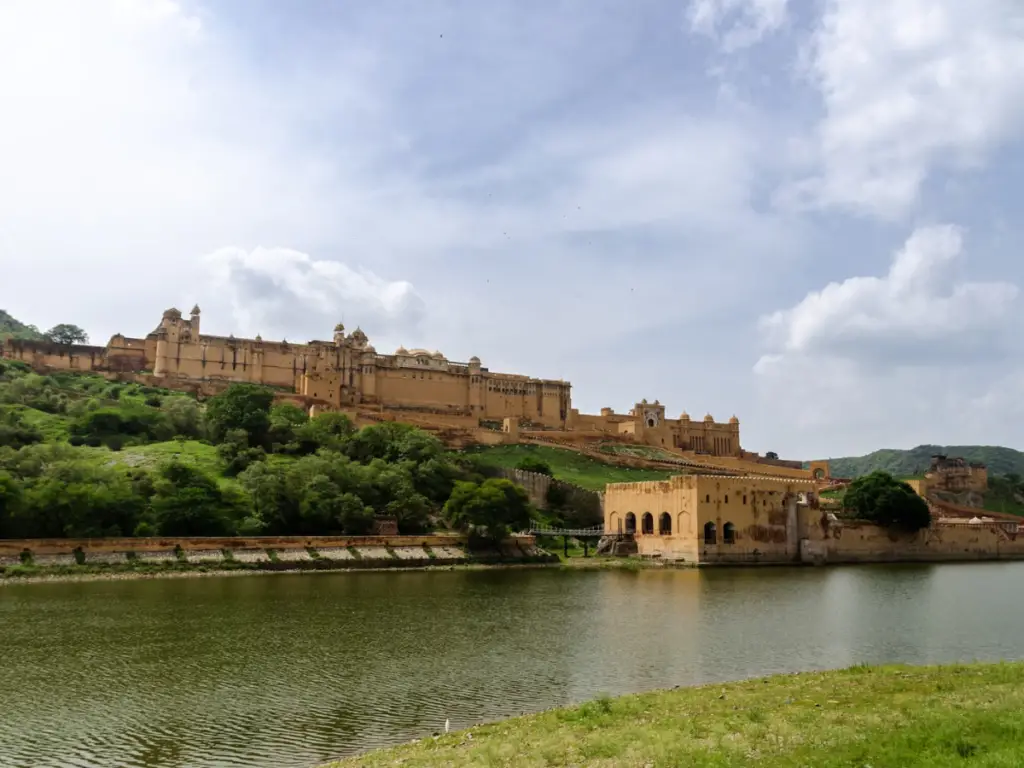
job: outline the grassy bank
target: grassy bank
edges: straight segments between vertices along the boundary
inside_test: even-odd
[[[680,766],[846,767],[903,768],[910,766],[1020,766],[1024,759],[1024,662],[930,667],[857,667],[840,671],[779,676],[736,683],[597,700],[578,707],[507,720],[333,763],[333,768],[400,766],[407,768],[482,766],[598,766],[605,768]]]
[[[603,491],[608,483],[621,482],[635,482],[667,479],[672,472],[631,468],[598,461],[571,450],[537,445],[502,445],[466,449],[466,453],[475,455],[488,464],[505,468],[514,468],[525,458],[539,459],[549,465],[555,478],[566,481],[590,490]]]

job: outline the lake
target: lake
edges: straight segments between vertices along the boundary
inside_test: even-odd
[[[329,759],[429,735],[450,719],[453,728],[609,695],[778,673],[884,662],[920,663],[1024,658],[1024,620],[1019,585],[1024,583],[1024,563],[852,567],[617,571],[511,570],[313,574],[16,585],[0,588],[0,764],[6,768],[227,767],[304,768]]]

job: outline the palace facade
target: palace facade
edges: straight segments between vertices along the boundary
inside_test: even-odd
[[[625,415],[606,408],[596,415],[582,414],[571,406],[571,385],[568,381],[492,372],[475,355],[465,362],[450,361],[439,351],[399,348],[392,354],[379,354],[360,327],[349,333],[338,323],[330,339],[297,343],[209,335],[201,332],[201,311],[196,305],[187,317],[174,307],[164,312],[157,327],[143,338],[114,334],[105,347],[10,340],[0,345],[0,356],[21,360],[38,370],[78,370],[132,377],[169,388],[193,388],[209,394],[235,381],[265,384],[319,409],[347,409],[385,411],[397,415],[415,413],[457,419],[473,425],[504,424],[506,429],[539,429],[620,437],[628,441],[715,456],[744,457],[740,443],[738,418],[720,424],[709,415],[694,421],[685,412],[677,419],[666,418],[664,405],[641,400]]]

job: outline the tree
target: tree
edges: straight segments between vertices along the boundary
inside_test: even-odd
[[[88,336],[86,332],[77,325],[63,323],[54,326],[45,333],[45,338],[54,343],[62,345],[85,344],[88,342]]]
[[[523,471],[553,476],[552,470],[549,464],[543,460],[532,456],[527,456],[520,460],[516,465],[516,469]]]
[[[443,509],[444,516],[453,527],[472,533],[486,532],[486,537],[494,543],[505,538],[510,530],[528,527],[531,517],[531,511],[528,497],[524,489],[508,480],[491,478],[479,484],[466,481],[458,481]]]
[[[850,483],[843,498],[844,508],[854,513],[858,518],[865,519],[885,527],[916,531],[930,525],[931,519],[927,503],[906,483],[898,480],[888,473],[881,471],[875,471],[868,475],[858,478]]]
[[[764,458],[771,460],[778,460],[779,456],[777,452],[771,451],[767,451]]]
[[[215,479],[206,475],[198,469],[178,461],[171,461],[160,468],[154,486],[151,508],[159,534],[167,536],[221,536],[234,534],[238,523],[250,515],[245,498],[221,491]]]
[[[232,384],[223,392],[211,398],[207,403],[205,416],[208,432],[214,443],[221,443],[229,430],[240,429],[247,433],[249,446],[263,446],[266,442],[270,426],[270,411],[274,396],[273,391],[267,387],[248,383]]]

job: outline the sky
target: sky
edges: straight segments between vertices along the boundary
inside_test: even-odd
[[[379,352],[423,346],[460,362],[476,354],[490,370],[570,380],[576,408],[626,411],[642,398],[666,404],[668,415],[739,417],[744,448],[799,459],[827,458],[928,443],[1024,445],[1024,298],[1024,4],[1015,0],[406,0],[2,0],[0,21],[0,308],[37,327],[76,322],[99,344],[115,333],[143,335],[154,329],[164,308],[201,306],[204,332],[300,341],[329,337],[336,322],[362,327]]]

